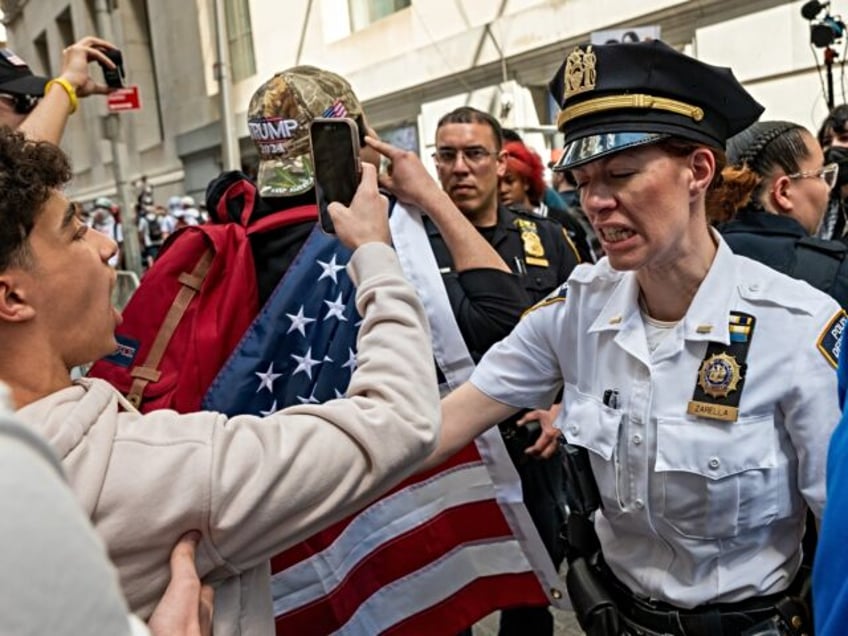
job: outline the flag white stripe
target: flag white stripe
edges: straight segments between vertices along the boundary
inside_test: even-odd
[[[385,586],[360,605],[350,619],[337,633],[342,634],[377,634],[410,617],[442,601],[478,578],[507,573],[530,572],[530,566],[517,542],[512,539],[477,544],[466,544],[416,572]]]
[[[497,428],[491,428],[475,439],[477,449],[484,461],[496,490],[498,503],[514,535],[520,538],[524,551],[552,605],[561,609],[571,609],[570,601],[562,580],[555,568],[524,504],[518,476],[506,450],[503,440]]]
[[[438,474],[423,482],[416,483],[375,503],[356,517],[326,549],[271,576],[275,616],[295,608],[318,600],[337,588],[362,560],[383,545],[427,522],[446,510],[463,504],[495,498],[495,493],[485,465],[479,463],[463,465]]]
[[[455,389],[469,378],[474,368],[474,364],[458,326],[422,220],[421,213],[417,208],[403,206],[399,201],[393,208],[390,223],[392,238],[404,275],[413,284],[425,309],[433,336],[432,345],[435,358],[451,390]]]

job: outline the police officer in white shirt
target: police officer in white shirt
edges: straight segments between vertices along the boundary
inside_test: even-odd
[[[472,437],[521,408],[547,408],[562,387],[564,395],[556,426],[570,446],[586,454],[601,497],[593,525],[601,544],[586,568],[598,590],[568,583],[583,627],[590,633],[706,635],[812,633],[806,606],[800,599],[804,580],[801,545],[808,506],[818,519],[824,506],[825,453],[831,430],[839,418],[834,368],[845,314],[830,296],[746,258],[734,255],[707,222],[707,206],[720,190],[726,138],[753,123],[763,111],[727,69],[706,65],[657,41],[578,48],[571,52],[549,86],[562,108],[558,123],[565,136],[565,150],[556,169],[573,171],[583,206],[607,254],[596,266],[578,265],[566,285],[528,312],[513,332],[485,355],[469,382],[443,400],[443,437],[433,463],[450,454]],[[536,445],[537,452],[556,442],[560,433],[549,429]],[[614,607],[612,619],[600,626],[592,609]]]

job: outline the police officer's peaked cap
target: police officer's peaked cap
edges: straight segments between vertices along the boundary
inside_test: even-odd
[[[747,93],[728,68],[713,66],[682,54],[660,40],[646,42],[580,46],[570,52],[550,83],[549,89],[561,108],[557,124],[565,136],[564,151],[554,170],[566,170],[630,147],[652,143],[671,136],[683,138],[723,149],[727,139],[756,121],[765,109]]]

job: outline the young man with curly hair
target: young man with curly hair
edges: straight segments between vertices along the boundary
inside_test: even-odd
[[[112,352],[116,346],[113,331],[121,317],[109,303],[116,274],[106,263],[117,248],[113,240],[84,226],[61,189],[71,175],[66,156],[55,146],[0,129],[0,302],[0,380],[9,386],[19,419],[46,437],[60,458],[79,502],[106,543],[132,610],[146,619],[169,582],[168,557],[174,542],[187,531],[200,530],[197,572],[216,587],[215,632],[222,634],[268,634],[272,629],[267,559],[358,509],[410,474],[433,448],[441,415],[425,313],[390,247],[386,199],[379,194],[374,166],[364,165],[362,183],[350,208],[331,203],[330,209],[339,238],[354,251],[347,269],[357,286],[357,308],[363,319],[359,334],[359,365],[352,376],[346,399],[291,407],[264,418],[203,412],[181,415],[169,410],[140,414],[106,382],[94,379],[70,380],[69,369]]]

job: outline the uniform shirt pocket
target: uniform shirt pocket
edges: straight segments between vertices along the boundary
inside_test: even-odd
[[[708,539],[735,536],[739,533],[771,522],[778,514],[779,483],[775,429],[773,415],[743,418],[735,422],[714,422],[703,419],[659,419],[657,429],[657,454],[655,467],[662,490],[663,518],[684,536]]]
[[[583,393],[574,385],[566,384],[564,388],[563,405],[558,424],[570,444],[583,447],[590,451],[589,455],[593,471],[603,503],[606,516],[610,516],[621,509],[618,495],[616,450],[622,418],[622,411],[605,406],[597,397]]]

